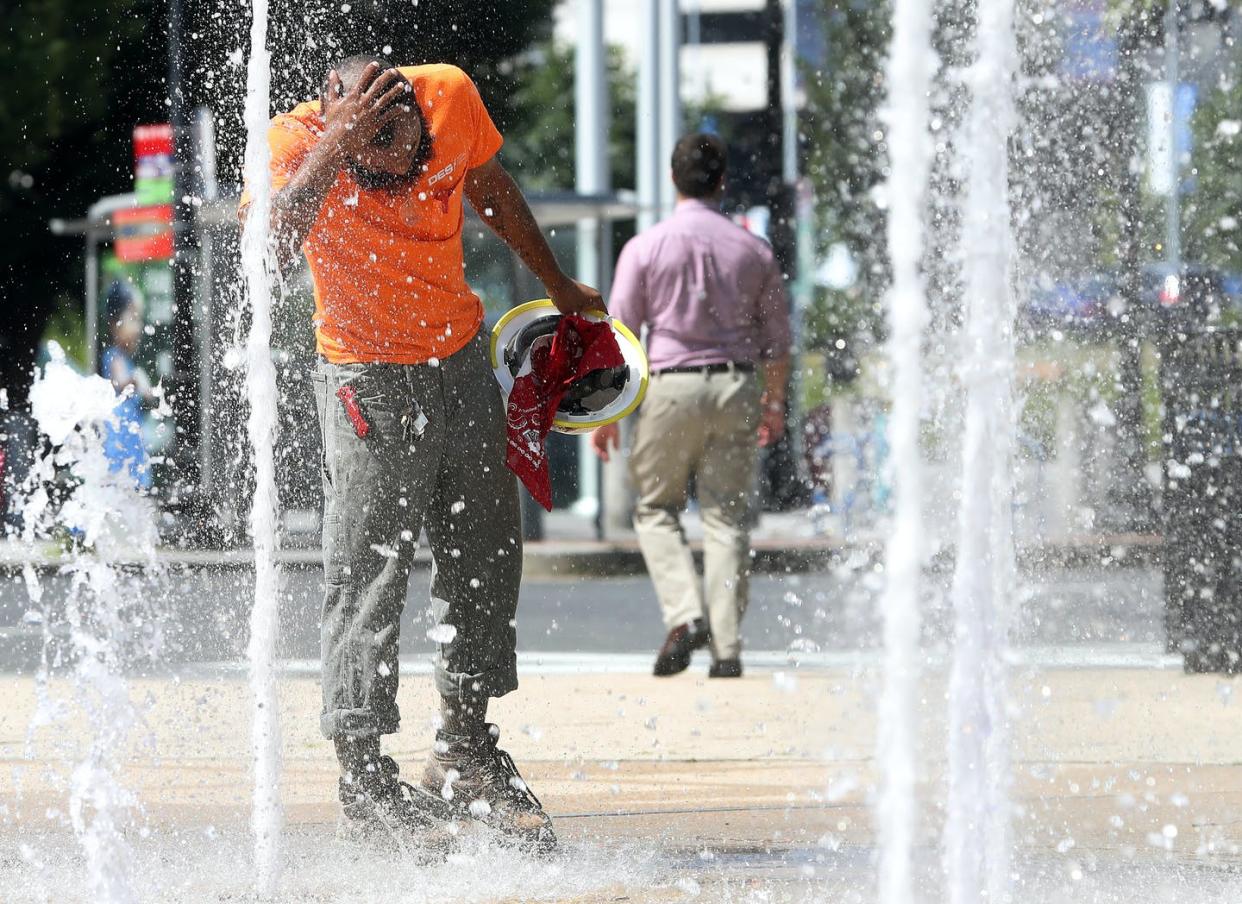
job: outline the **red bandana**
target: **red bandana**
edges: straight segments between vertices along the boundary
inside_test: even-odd
[[[552,509],[551,490],[546,448],[546,436],[551,429],[561,400],[574,382],[591,371],[619,366],[625,362],[609,323],[589,321],[576,315],[561,316],[551,342],[536,342],[531,351],[529,372],[519,373],[509,395],[506,412],[508,432],[506,464],[521,480],[535,499],[548,511]]]

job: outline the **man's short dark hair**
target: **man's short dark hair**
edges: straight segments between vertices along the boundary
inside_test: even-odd
[[[718,136],[707,133],[691,133],[680,138],[674,148],[671,161],[673,182],[680,193],[687,198],[706,198],[716,193],[720,188],[726,167],[726,147]]]
[[[392,62],[385,57],[377,54],[358,54],[343,58],[333,67],[341,80],[345,92],[352,88],[368,65],[375,63],[379,64],[381,72],[395,67]]]

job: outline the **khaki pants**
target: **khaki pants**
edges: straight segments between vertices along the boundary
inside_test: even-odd
[[[755,463],[760,389],[755,373],[729,370],[715,373],[667,373],[654,376],[640,412],[630,459],[631,475],[639,493],[634,521],[647,569],[653,579],[667,629],[700,617],[706,617],[711,627],[713,655],[717,658],[735,658],[740,652],[739,624],[748,602],[749,543],[748,502]],[[679,517],[687,502],[688,482],[694,476],[704,529],[704,581],[700,583]]]

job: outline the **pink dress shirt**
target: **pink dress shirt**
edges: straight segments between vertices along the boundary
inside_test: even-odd
[[[730,362],[754,363],[787,356],[792,341],[787,299],[782,276],[769,244],[728,220],[717,208],[698,200],[682,200],[671,217],[640,233],[625,245],[618,260],[608,306],[611,313],[637,334],[644,324],[648,329],[648,355],[652,371],[668,368]]]

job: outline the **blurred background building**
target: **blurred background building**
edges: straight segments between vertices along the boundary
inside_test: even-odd
[[[767,510],[815,504],[815,530],[856,530],[884,513],[887,500],[882,306],[885,287],[883,68],[888,36],[887,5],[859,0],[534,0],[520,4],[490,0],[449,18],[391,0],[367,0],[349,8],[314,0],[301,13],[280,13],[273,26],[274,105],[280,109],[313,94],[330,60],[357,50],[384,50],[397,60],[452,59],[472,72],[507,139],[503,158],[532,196],[559,256],[606,289],[614,256],[634,230],[670,209],[666,151],[681,129],[717,130],[732,148],[727,212],[772,242],[791,282],[799,354],[789,440],[764,466],[761,498]],[[1023,312],[1022,468],[1031,531],[1152,530],[1159,502],[1164,406],[1159,341],[1174,316],[1232,322],[1242,287],[1238,27],[1231,4],[1195,1],[1119,6],[1099,0],[1029,0],[1021,20],[1024,74],[1013,166]],[[156,486],[170,519],[190,542],[239,542],[247,474],[237,370],[245,324],[237,299],[235,210],[241,149],[242,22],[223,22],[213,7],[152,0],[59,0],[57,17],[10,10],[2,66],[24,59],[40,88],[3,112],[24,130],[0,141],[10,174],[0,185],[0,210],[10,239],[0,249],[10,315],[0,327],[6,485],[19,479],[31,435],[22,413],[32,367],[44,342],[56,339],[83,370],[95,366],[100,292],[119,277],[144,293],[148,323],[142,363],[165,390],[172,410],[162,425]],[[307,279],[294,274],[277,309],[276,349],[283,395],[282,471],[289,529],[313,540],[318,511],[313,422],[304,375],[313,354]],[[926,263],[940,335],[950,336],[957,314],[954,247],[959,179],[951,154],[959,107],[949,72],[963,61],[967,37],[946,23],[936,35],[944,70],[936,96],[933,248]],[[599,470],[578,440],[556,436],[553,447],[555,503],[585,537],[626,523],[624,482]],[[493,315],[540,293],[531,276],[478,223],[467,228],[469,277]],[[170,124],[173,156],[135,152],[135,126]],[[933,459],[955,416],[951,388],[929,415],[926,443]],[[948,368],[956,348],[942,343],[928,354]],[[97,23],[106,40],[66,23]]]

